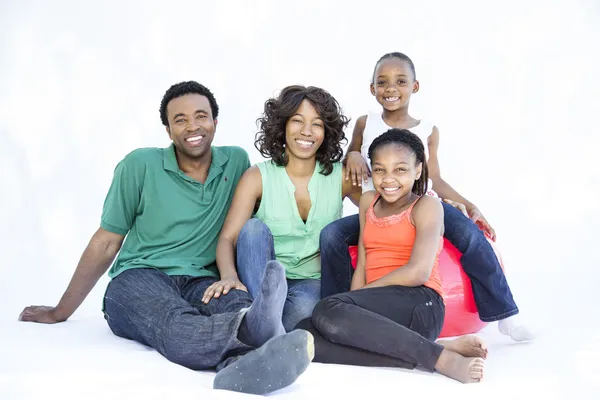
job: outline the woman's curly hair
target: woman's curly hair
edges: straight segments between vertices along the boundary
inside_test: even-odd
[[[286,135],[286,124],[299,108],[303,100],[309,100],[324,123],[324,140],[316,154],[316,158],[322,165],[321,174],[328,175],[333,171],[333,163],[340,161],[343,155],[342,146],[342,141],[347,141],[344,130],[350,120],[343,115],[340,105],[333,96],[321,88],[310,86],[293,85],[283,89],[278,97],[269,99],[265,102],[263,115],[256,120],[260,130],[256,133],[255,146],[260,153],[266,158],[270,158],[279,166],[286,166],[288,161],[285,151]]]

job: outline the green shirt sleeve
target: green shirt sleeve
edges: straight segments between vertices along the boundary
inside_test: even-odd
[[[141,193],[141,183],[144,177],[140,175],[141,169],[136,165],[135,160],[130,157],[126,157],[115,167],[113,179],[104,203],[100,226],[106,230],[121,235],[126,235],[133,225],[137,212],[140,201]]]

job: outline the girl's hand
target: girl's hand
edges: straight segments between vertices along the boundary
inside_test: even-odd
[[[453,201],[449,199],[443,199],[444,202],[454,207],[460,211],[468,218],[470,218],[466,208],[464,204]]]
[[[352,182],[353,186],[362,186],[361,178],[366,184],[368,181],[368,179],[371,175],[368,167],[365,161],[360,152],[356,151],[353,151],[348,153],[346,160],[346,175],[345,180],[352,178]]]
[[[492,241],[496,242],[496,235],[494,230],[482,214],[476,207],[472,207],[469,211],[470,218]]]

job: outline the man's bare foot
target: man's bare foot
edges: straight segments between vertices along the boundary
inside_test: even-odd
[[[464,383],[478,383],[483,377],[484,365],[484,361],[482,358],[470,357],[465,357],[455,352],[445,349],[444,349],[441,354],[435,367],[437,371],[446,376],[461,382]]]
[[[478,336],[472,335],[466,335],[453,339],[438,340],[436,343],[440,344],[446,349],[457,353],[466,357],[478,357],[486,359],[488,351],[486,344]]]

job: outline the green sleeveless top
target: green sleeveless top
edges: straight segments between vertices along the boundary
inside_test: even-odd
[[[295,198],[295,187],[284,167],[278,166],[270,160],[257,164],[262,176],[262,196],[259,208],[255,216],[267,225],[273,236],[276,259],[285,266],[287,279],[320,279],[321,275],[319,240],[320,232],[325,226],[341,217],[343,209],[342,200],[342,163],[335,163],[332,173],[327,176],[321,175],[321,165],[318,161],[308,185],[308,189],[311,201],[311,208],[306,223],[301,219]]]

